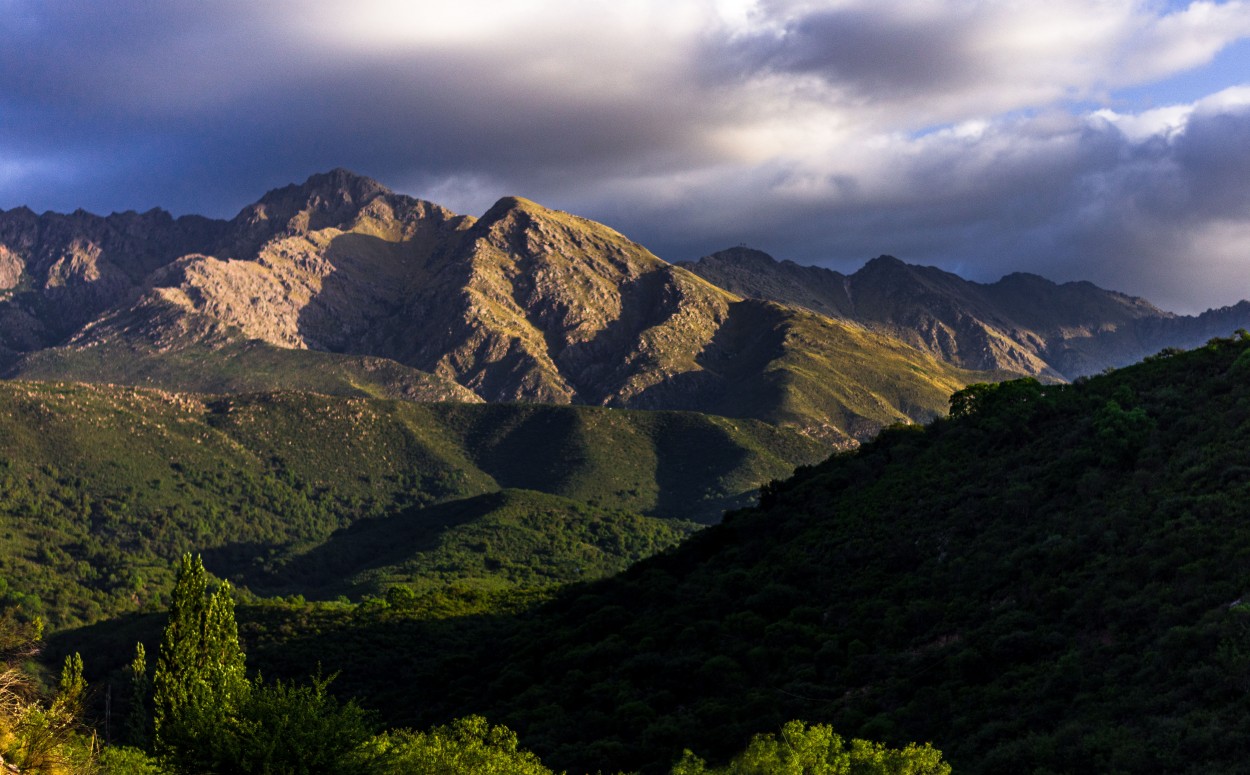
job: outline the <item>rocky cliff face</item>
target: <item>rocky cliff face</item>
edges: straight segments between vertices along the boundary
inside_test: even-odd
[[[421,346],[410,356],[415,364],[454,377],[491,400],[531,400],[624,405],[675,375],[700,368],[695,360],[725,319],[732,296],[666,263],[607,227],[522,200],[502,199],[464,234],[448,263],[462,267],[460,291],[437,314],[428,314],[437,301],[430,293],[419,295],[426,314],[409,316],[413,323],[427,330]],[[453,319],[450,340],[429,329],[431,322]]]
[[[24,207],[0,213],[0,365],[22,354],[58,344],[108,309],[135,299],[148,274],[187,252],[211,249],[225,228],[223,223],[197,217],[174,218],[159,209],[141,214],[130,212],[101,217],[80,211],[67,215],[48,213],[37,215]]]
[[[760,252],[738,248],[722,251],[685,266],[692,271],[740,295],[790,304],[860,324],[898,338],[949,363],[972,369],[996,370],[1055,379],[1067,379],[1133,363],[1166,347],[1192,347],[1250,324],[1250,301],[1190,318],[1162,311],[1143,299],[1101,289],[1088,282],[1057,284],[1035,275],[1016,273],[991,284],[974,283],[935,268],[909,265],[887,255],[874,259],[852,275],[777,261]]]

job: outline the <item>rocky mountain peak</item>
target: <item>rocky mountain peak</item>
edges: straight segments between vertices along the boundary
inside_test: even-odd
[[[568,214],[547,208],[526,198],[515,196],[507,196],[500,199],[479,218],[476,225],[479,230],[490,230],[497,226],[527,228],[538,222],[547,222],[576,218]]]
[[[476,231],[485,232],[495,228],[499,225],[514,225],[526,210],[524,204],[529,201],[518,197],[508,196],[499,199],[484,213],[478,218],[474,225]]]
[[[269,193],[262,197],[261,202],[268,200],[276,194],[294,192],[296,196],[310,201],[316,199],[328,202],[353,203],[360,206],[379,196],[391,193],[389,189],[375,180],[343,168],[336,168],[328,172],[315,174],[309,177],[303,184],[291,185]]]
[[[894,273],[911,271],[914,267],[891,255],[881,255],[868,261],[856,274],[863,273],[871,274],[876,273]]]
[[[549,209],[531,200],[518,196],[509,195],[502,197],[493,204],[483,216],[481,220],[491,220],[496,219],[514,211],[545,212]]]
[[[313,175],[301,184],[293,184],[269,191],[256,203],[244,208],[232,222],[237,227],[242,227],[246,237],[241,244],[244,250],[255,248],[259,242],[274,234],[286,231],[301,233],[325,228],[342,226],[353,220],[361,209],[377,198],[391,194],[390,190],[376,181],[341,168]]]
[[[561,276],[567,273],[597,275],[601,279],[616,283],[624,276],[633,276],[668,265],[643,248],[607,226],[563,211],[547,208],[527,199],[511,196],[497,201],[472,227],[473,235],[492,247],[489,252],[496,262],[525,267],[531,272],[538,266],[549,266]]]

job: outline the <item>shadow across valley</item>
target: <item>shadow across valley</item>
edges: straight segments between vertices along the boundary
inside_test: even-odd
[[[325,541],[307,551],[255,568],[239,580],[252,591],[263,596],[294,594],[298,593],[310,598],[328,598],[353,592],[350,578],[364,572],[402,563],[417,554],[434,549],[445,531],[477,520],[499,508],[505,495],[497,492],[452,501],[432,506],[407,508],[391,516],[362,520],[332,533]]]

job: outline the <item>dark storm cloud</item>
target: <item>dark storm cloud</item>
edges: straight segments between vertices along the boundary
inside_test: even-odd
[[[1089,279],[1106,287],[1142,295],[1171,310],[1193,312],[1250,297],[1250,160],[1250,107],[1193,114],[1182,130],[1133,141],[1110,123],[1095,120],[1039,129],[1026,119],[990,129],[972,144],[950,137],[929,142],[919,160],[905,159],[892,169],[900,183],[892,197],[857,199],[840,196],[831,185],[829,197],[806,202],[772,202],[756,196],[756,206],[733,211],[734,230],[717,223],[706,230],[689,230],[701,210],[725,205],[711,198],[678,213],[669,229],[652,213],[618,218],[618,225],[670,258],[687,259],[742,242],[801,263],[819,263],[848,273],[875,255],[888,252],[911,262],[937,265],[981,281],[991,281],[1011,271],[1029,271],[1058,280]]]
[[[1154,6],[1134,0],[1029,4],[769,0],[747,8],[746,23],[729,21],[713,1],[676,4],[642,0],[626,5],[569,0],[499,3],[466,0],[463,7],[395,0],[127,1],[108,3],[0,1],[0,206],[107,211],[156,207],[228,217],[267,190],[342,165],[400,189],[475,214],[500,195],[519,194],[607,222],[675,261],[746,241],[785,258],[852,268],[878,252],[939,264],[984,280],[1025,269],[1062,279],[1084,277],[1187,309],[1250,295],[1240,249],[1249,247],[1247,99],[1195,111],[1179,128],[1123,131],[1115,121],[1070,115],[1062,100],[1116,83],[1146,82],[1164,69],[1190,67],[1240,35],[1250,16],[1239,2],[1197,7],[1190,16],[1159,16]]]
[[[1242,110],[1237,112],[1199,115],[1190,121],[1186,132],[1176,143],[1175,160],[1184,189],[1184,209],[1190,219],[1219,218],[1245,219],[1250,213],[1250,112]]]
[[[460,50],[418,45],[383,52],[342,50],[324,41],[293,40],[290,31],[274,23],[275,10],[298,11],[298,4],[129,3],[102,5],[61,3],[21,4],[1,30],[17,43],[0,53],[0,105],[5,117],[0,133],[0,168],[26,165],[43,173],[0,183],[0,207],[24,203],[61,209],[83,205],[101,209],[155,205],[228,214],[269,188],[335,166],[348,166],[386,180],[478,173],[511,182],[559,175],[592,174],[622,162],[639,171],[700,162],[696,101],[641,93],[632,101],[613,94],[565,94],[559,82],[542,82],[517,73],[509,51]],[[49,169],[79,168],[73,191],[63,190]]]
[[[745,66],[794,74],[816,74],[837,85],[843,85],[856,92],[880,98],[883,94],[910,94],[967,80],[975,71],[975,61],[964,49],[964,38],[969,28],[967,20],[949,12],[935,18],[898,18],[873,9],[852,7],[829,10],[818,10],[788,21],[782,29],[744,37],[732,47]]]
[[[1183,133],[1166,140],[1157,137],[1138,145],[1126,143],[1125,162],[1092,175],[1086,186],[1082,217],[1067,214],[1055,231],[1085,260],[1070,261],[1065,268],[1070,276],[1091,264],[1107,283],[1137,284],[1155,300],[1171,306],[1193,310],[1213,304],[1222,305],[1250,297],[1250,186],[1250,106],[1210,113],[1200,109],[1188,120]]]

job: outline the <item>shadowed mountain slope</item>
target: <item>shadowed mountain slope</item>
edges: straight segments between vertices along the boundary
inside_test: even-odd
[[[185,254],[209,250],[226,231],[226,223],[192,216],[177,219],[158,209],[142,214],[130,212],[101,217],[80,211],[67,215],[48,213],[39,216],[24,207],[0,213],[0,369],[25,353],[59,344],[101,314],[114,307],[132,302],[140,293],[148,275]]]

